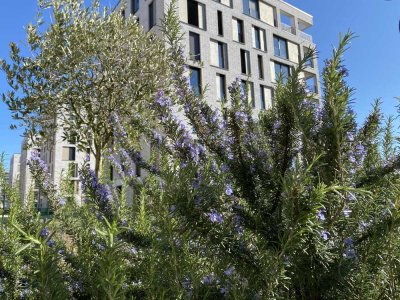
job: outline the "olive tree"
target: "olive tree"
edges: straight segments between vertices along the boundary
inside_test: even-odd
[[[114,114],[120,116],[118,122],[123,122],[128,118],[146,118],[146,107],[156,90],[168,82],[164,80],[168,67],[165,43],[154,34],[145,32],[133,16],[125,17],[119,12],[112,12],[106,8],[102,9],[97,0],[89,7],[85,7],[84,0],[39,0],[39,18],[27,27],[27,48],[29,55],[25,56],[15,42],[10,44],[10,63],[4,60],[0,61],[0,68],[6,73],[10,90],[3,93],[3,101],[7,104],[19,126],[26,126],[25,135],[32,137],[39,137],[42,142],[52,137],[56,129],[62,129],[64,138],[74,140],[80,150],[90,149],[95,158],[95,173],[99,173],[102,156],[106,148],[112,143],[113,129],[110,120]],[[51,23],[43,22],[41,16],[50,11]],[[136,131],[134,125],[126,129]]]

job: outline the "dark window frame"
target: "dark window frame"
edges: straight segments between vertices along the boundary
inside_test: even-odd
[[[218,31],[218,35],[220,36],[224,36],[223,19],[222,11],[219,11],[218,9],[217,13],[217,17]]]
[[[139,0],[131,0],[131,13],[132,15],[136,13],[139,9]]]
[[[264,70],[263,57],[262,55],[259,55],[257,56],[259,73],[258,76],[259,74],[259,79],[264,79],[265,74]]]
[[[217,73],[216,76],[218,77],[220,86],[220,90],[218,91],[217,92],[219,97],[218,99],[222,102],[226,102],[227,98],[226,85],[226,75],[224,74]]]
[[[154,5],[154,1],[153,1],[148,5],[149,19],[149,30],[155,26],[156,24],[156,6]]]
[[[287,39],[281,37],[276,35],[273,36],[274,50],[274,55],[281,58],[288,59],[289,59],[288,43]],[[284,43],[284,46],[285,48],[283,52],[281,46],[283,42]],[[284,51],[286,55],[282,55]]]
[[[189,51],[190,59],[194,60],[195,61],[200,61],[201,59],[201,53],[200,38],[200,34],[193,32],[189,31]],[[192,36],[193,38],[193,45],[192,42]],[[198,53],[196,53],[197,51],[195,50],[198,50]],[[191,51],[193,50],[194,52]]]
[[[193,71],[198,72],[198,80],[196,89],[192,91],[197,95],[201,95],[202,87],[202,80],[201,75],[202,77],[201,70],[202,69],[195,67],[191,66],[189,67],[190,75],[190,81],[192,89],[193,89],[193,82],[192,77],[193,79]]]
[[[250,57],[250,53],[249,51],[244,49],[240,49],[241,68],[241,70],[242,74],[249,75],[251,74],[251,68]]]

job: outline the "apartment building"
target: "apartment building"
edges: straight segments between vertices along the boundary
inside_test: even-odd
[[[313,17],[305,12],[283,1],[277,0],[178,0],[178,8],[186,46],[186,54],[190,61],[191,83],[194,90],[200,91],[202,87],[208,86],[208,91],[205,97],[211,106],[217,107],[227,99],[227,86],[238,77],[248,86],[248,97],[256,115],[260,110],[267,109],[273,105],[273,97],[274,85],[279,75],[286,78],[310,48],[315,48],[312,38],[306,31],[313,25]],[[160,27],[162,18],[169,5],[171,0],[120,0],[115,9],[120,11],[126,17],[130,14],[136,16],[141,26],[145,29],[161,35]],[[313,59],[308,61],[306,71],[302,75],[306,83],[308,92],[315,94],[317,99],[320,89],[317,60]]]
[[[38,152],[41,158],[47,166],[50,176],[51,183],[58,187],[60,186],[61,182],[69,182],[73,189],[73,195],[79,202],[81,193],[78,172],[79,165],[82,165],[87,155],[87,151],[78,151],[78,150],[73,140],[64,139],[62,129],[58,129],[51,138],[45,142],[33,147],[28,145],[28,139],[24,139],[21,146],[21,154],[14,154],[10,166],[10,179],[18,175],[19,179],[19,190],[21,198],[25,203],[32,196],[38,210],[46,210],[48,207],[46,198],[42,193],[37,183],[32,177],[28,164],[33,152]]]
[[[9,185],[14,187],[15,186],[19,184],[20,172],[21,154],[13,154],[11,157],[10,163],[9,180]]]
[[[9,202],[6,196],[6,194],[2,187],[0,185],[0,214],[3,214],[4,217],[4,215],[9,208]],[[6,181],[8,177],[9,179],[9,173],[6,173],[5,175]]]
[[[228,97],[228,85],[239,77],[248,88],[248,97],[255,114],[273,105],[274,84],[279,76],[287,77],[307,51],[315,46],[310,35],[305,32],[313,25],[313,17],[288,3],[278,0],[178,0],[178,8],[186,46],[185,50],[189,61],[191,76],[191,86],[198,91],[208,85],[208,91],[205,97],[210,105],[218,108]],[[81,194],[78,176],[78,169],[87,155],[87,151],[79,152],[73,140],[67,140],[63,138],[62,130],[58,130],[52,139],[34,149],[26,149],[24,141],[20,158],[20,194],[24,200],[33,193],[38,209],[47,208],[47,202],[31,177],[27,163],[32,151],[39,151],[42,158],[49,167],[52,182],[58,186],[64,177],[72,182],[75,196],[79,200]],[[120,11],[125,16],[134,15],[144,29],[161,35],[160,24],[165,12],[168,8],[171,0],[120,0],[115,9]],[[303,75],[308,91],[318,97],[320,89],[317,60],[307,61],[307,67]],[[109,176],[119,188],[122,183],[111,166]],[[150,146],[143,141],[143,157],[148,158]],[[136,177],[146,176],[146,172],[135,166]]]

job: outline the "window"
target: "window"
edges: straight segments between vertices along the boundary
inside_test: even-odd
[[[260,105],[261,109],[266,109],[272,106],[272,100],[273,90],[263,85],[260,85]]]
[[[250,67],[250,55],[249,51],[242,49],[240,50],[241,66],[241,70],[243,74],[247,74],[248,76],[251,72]]]
[[[87,148],[86,151],[86,157],[88,160],[89,162],[90,160],[90,155],[91,153],[90,148]]]
[[[218,35],[222,36],[224,35],[223,30],[223,18],[222,13],[221,11],[217,11],[218,27]]]
[[[244,13],[258,19],[260,18],[259,3],[259,1],[257,0],[243,0],[243,13]]]
[[[139,0],[131,0],[131,14],[135,14],[138,11],[139,7]]]
[[[260,103],[261,101],[260,105],[261,109],[265,110],[266,109],[265,98],[265,92],[264,87],[262,84],[260,87]]]
[[[74,178],[78,177],[78,164],[76,163],[70,163],[69,166],[69,171],[68,169],[69,173],[69,177]]]
[[[224,43],[212,40],[210,42],[210,46],[211,54],[210,61],[211,65],[220,67],[221,68],[227,69],[228,65],[227,60],[227,45]]]
[[[201,60],[200,51],[200,35],[196,33],[192,32],[189,32],[189,39],[190,55],[190,59],[194,60],[195,61],[199,61]]]
[[[313,58],[309,58],[306,62],[305,65],[310,68],[314,68],[314,65]],[[306,47],[303,48],[304,54],[304,56],[310,55],[309,54],[312,50],[310,48]]]
[[[190,72],[190,84],[192,88],[195,95],[199,96],[201,92],[201,71],[199,68],[191,67],[189,68]]]
[[[135,164],[135,172],[137,177],[141,177],[141,169],[139,165],[137,164]]]
[[[274,53],[275,55],[283,58],[288,59],[288,52],[287,41],[284,39],[277,36],[274,36]]]
[[[75,155],[76,151],[75,147],[63,147],[62,152],[62,160],[65,161],[74,161],[75,159]]]
[[[74,185],[74,192],[75,194],[79,194],[80,185],[80,181],[79,180],[75,180],[73,181]]]
[[[205,5],[198,2],[194,0],[187,0],[187,18],[188,24],[198,27],[202,29],[205,29]]]
[[[255,109],[254,91],[254,87],[253,83],[245,80],[241,80],[242,89],[245,91],[247,91],[247,97],[248,103],[250,103],[253,109],[254,107]]]
[[[223,102],[226,100],[226,79],[225,75],[221,74],[217,74],[216,77],[216,88],[218,99],[216,100]]]
[[[110,165],[109,174],[110,180],[113,181],[114,179],[114,170],[113,166]]]
[[[118,185],[117,187],[116,185],[116,190],[118,194],[118,196],[121,196],[122,194],[122,185]]]
[[[262,29],[257,27],[253,26],[253,47],[254,47],[261,50],[266,51],[266,49],[265,44],[266,46],[265,37],[265,30]]]
[[[231,4],[231,0],[214,0],[217,2],[225,5],[231,7],[232,5]]]
[[[258,55],[258,65],[259,75],[259,79],[264,79],[264,70],[263,59],[262,55]]]
[[[276,79],[280,78],[282,79],[284,83],[286,83],[290,74],[290,67],[284,64],[279,64],[281,63],[274,62],[275,68],[275,77]]]
[[[76,131],[70,130],[68,133],[67,137],[66,137],[69,144],[74,144],[76,143],[78,138],[78,133],[77,135]]]
[[[315,75],[311,74],[306,74],[305,78],[306,88],[306,92],[311,93],[318,93],[317,83]]]
[[[154,1],[149,4],[149,29],[150,29],[156,24],[155,20],[156,20],[155,8]]]
[[[242,43],[244,43],[244,34],[243,21],[235,18],[233,18],[232,21],[233,39],[235,41]]]

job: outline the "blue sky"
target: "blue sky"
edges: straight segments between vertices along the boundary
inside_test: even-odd
[[[400,0],[368,0],[286,0],[291,4],[309,13],[314,16],[314,25],[309,31],[318,47],[319,55],[319,64],[321,70],[323,60],[330,56],[333,46],[337,44],[339,33],[345,32],[349,29],[358,35],[357,39],[353,40],[351,48],[346,54],[346,65],[350,72],[348,83],[357,90],[354,95],[354,108],[360,121],[364,118],[370,109],[373,99],[381,98],[383,102],[383,110],[385,114],[395,114],[396,96],[400,96],[400,35],[398,27],[400,16]],[[33,21],[37,13],[36,0],[13,0],[4,2],[0,11],[0,58],[8,58],[10,41],[15,41],[20,45],[24,45],[25,35],[24,26]],[[0,100],[0,153],[5,151],[8,161],[9,155],[20,151],[21,137],[22,130],[10,130],[9,126],[12,121],[5,105]],[[4,75],[0,73],[0,93],[7,89],[7,85]],[[117,0],[102,0],[103,4],[112,5],[116,4]]]

